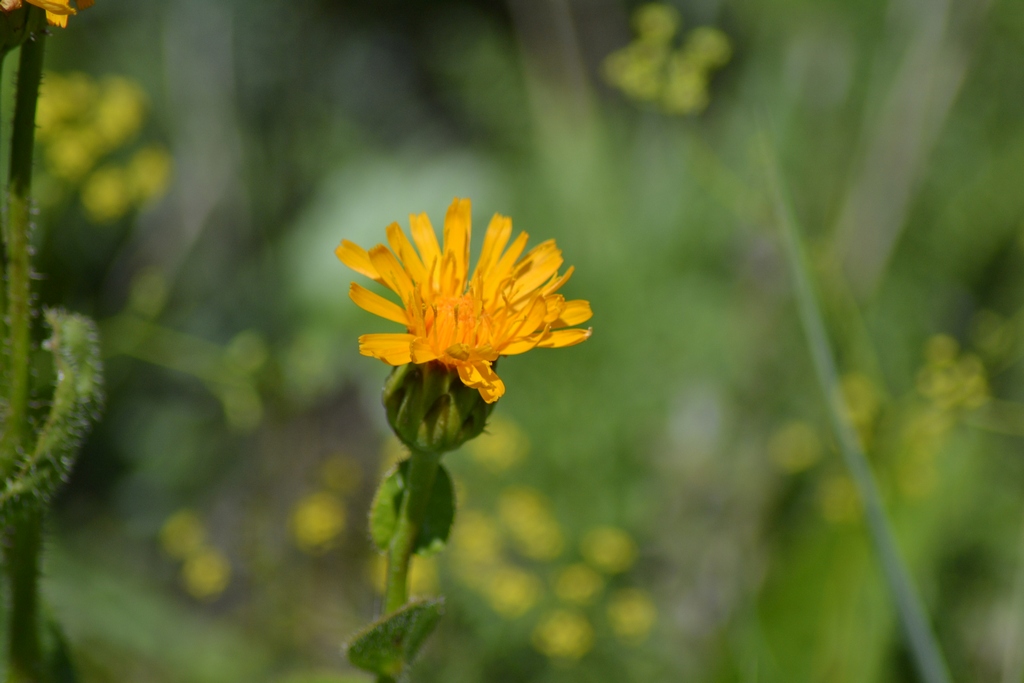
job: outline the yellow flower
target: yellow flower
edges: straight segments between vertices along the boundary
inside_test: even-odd
[[[67,17],[76,13],[76,9],[70,6],[70,0],[25,0],[30,4],[46,10],[47,19],[49,24],[66,28],[67,22]],[[7,12],[22,8],[22,0],[1,0],[0,5],[0,10]],[[94,0],[76,0],[78,9],[86,9],[94,4]]]
[[[496,214],[489,224],[476,270],[470,275],[469,262],[471,205],[469,199],[455,199],[446,213],[443,249],[439,246],[432,225],[425,214],[410,216],[413,245],[396,222],[387,227],[387,238],[392,250],[380,244],[367,251],[344,239],[335,254],[350,268],[388,287],[402,299],[401,307],[353,282],[349,293],[355,303],[371,313],[406,326],[407,334],[369,334],[359,337],[360,352],[395,366],[436,362],[457,370],[464,385],[477,389],[485,402],[492,403],[502,396],[506,388],[492,367],[498,357],[523,353],[534,348],[559,348],[581,343],[591,336],[591,329],[563,329],[586,322],[592,314],[589,302],[583,300],[567,301],[557,292],[571,276],[573,268],[558,276],[563,259],[553,239],[543,242],[520,258],[529,236],[521,233],[506,250],[512,231],[511,218]]]

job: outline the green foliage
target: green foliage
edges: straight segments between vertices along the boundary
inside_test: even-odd
[[[443,613],[443,599],[412,601],[398,610],[379,619],[354,637],[347,649],[348,658],[353,665],[381,676],[397,677],[412,662],[426,638],[430,635]]]
[[[79,447],[98,411],[103,397],[98,341],[95,324],[86,317],[54,309],[46,312],[45,317],[52,333],[44,347],[52,354],[57,378],[49,412],[32,450],[14,463],[0,490],[0,518],[6,523],[19,513],[29,508],[37,510],[46,504],[69,475]]]
[[[455,514],[454,490],[450,474],[443,465],[439,465],[427,506],[425,516],[417,536],[413,552],[423,556],[434,554],[443,549],[448,539]],[[378,489],[371,506],[370,517],[371,538],[380,550],[387,550],[397,527],[401,506],[406,494],[409,460],[405,460],[392,469]]]

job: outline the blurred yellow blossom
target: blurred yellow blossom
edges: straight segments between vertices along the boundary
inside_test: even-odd
[[[507,470],[522,461],[529,452],[530,445],[527,436],[513,421],[499,416],[493,416],[489,419],[485,432],[467,444],[470,453],[474,460],[488,469],[497,473]]]
[[[94,114],[94,128],[100,136],[107,149],[114,149],[136,135],[144,122],[146,105],[144,93],[138,85],[128,79],[118,76],[110,76],[102,81],[100,95]]]
[[[673,51],[672,44],[681,22],[677,10],[668,4],[652,3],[640,7],[633,16],[638,37],[629,45],[609,55],[604,61],[603,72],[608,83],[622,91],[626,96],[638,101],[658,103],[666,113],[678,115],[694,114],[703,111],[710,101],[708,85],[712,71],[722,68],[731,58],[732,48],[728,37],[717,28],[699,27],[691,31],[680,48]]]
[[[504,526],[509,532],[518,550],[526,557],[539,560],[549,560],[558,557],[562,552],[564,545],[562,533],[544,497],[537,491],[524,487],[510,487],[500,494],[498,502],[499,516]]]
[[[37,137],[47,173],[69,185],[81,185],[81,199],[87,215],[92,222],[105,223],[119,219],[130,211],[162,196],[169,186],[172,169],[171,155],[163,146],[149,145],[139,150],[124,164],[108,161],[93,173],[89,173],[109,155],[122,148],[141,132],[146,116],[146,97],[141,87],[132,80],[119,76],[110,76],[98,81],[89,75],[81,73],[62,74],[45,72],[37,108]]]
[[[590,604],[604,586],[604,579],[596,572],[585,564],[577,563],[567,567],[559,573],[555,586],[555,593],[560,600],[582,605]]]
[[[982,310],[975,315],[971,325],[971,337],[974,344],[987,357],[999,360],[1005,359],[1012,351],[1017,341],[1017,332],[1011,323],[994,311]]]
[[[541,582],[532,574],[515,566],[498,566],[488,573],[485,579],[485,593],[492,608],[500,615],[507,618],[515,618],[521,616],[535,605],[541,593]]]
[[[89,219],[95,223],[108,223],[122,217],[130,208],[134,196],[124,169],[114,165],[106,165],[93,172],[85,182],[81,191],[82,202]]]
[[[875,383],[866,375],[854,372],[842,376],[840,386],[841,392],[847,411],[847,415],[851,422],[858,431],[865,442],[869,441],[872,429],[881,407],[881,399]]]
[[[615,592],[608,600],[607,611],[609,622],[614,633],[624,640],[638,640],[647,636],[651,630],[657,618],[657,611],[652,600],[645,591],[634,588],[627,588]]]
[[[627,533],[620,529],[606,526],[593,529],[586,534],[581,542],[581,552],[584,558],[592,565],[600,570],[610,574],[622,573],[632,567],[636,559],[637,549],[635,542]]]
[[[49,171],[58,178],[70,182],[78,182],[91,169],[102,154],[99,137],[94,131],[87,129],[65,129],[54,133],[45,149],[45,157]]]
[[[861,504],[859,495],[852,480],[847,475],[834,475],[822,481],[819,490],[819,499],[823,515],[826,520],[835,523],[844,523],[859,520],[861,513]]]
[[[670,5],[658,3],[651,3],[642,6],[636,10],[633,19],[633,23],[640,40],[657,43],[667,43],[672,40],[681,23],[681,18],[677,9]]]
[[[534,629],[532,641],[537,650],[549,657],[556,659],[577,660],[584,656],[593,647],[594,635],[592,626],[583,615],[575,611],[559,609],[547,614]]]
[[[788,472],[794,473],[805,470],[815,463],[820,458],[822,446],[816,430],[809,423],[801,421],[790,421],[774,433],[769,440],[768,451],[771,458],[780,468]]]
[[[936,335],[928,341],[925,351],[926,364],[919,372],[917,378],[917,386],[919,393],[932,401],[940,409],[949,411],[972,410],[984,405],[990,398],[987,375],[984,366],[978,357],[972,354],[959,354],[959,347],[956,341],[947,335]]]
[[[458,523],[453,526],[450,543],[453,562],[460,577],[469,585],[480,585],[489,569],[500,561],[502,547],[501,534],[496,522],[486,515],[477,511],[467,510],[460,513]]]
[[[167,150],[158,146],[148,146],[138,151],[131,160],[127,168],[127,174],[131,185],[133,198],[141,204],[162,196],[166,191],[170,181],[172,166],[172,158]]]
[[[204,546],[206,538],[205,526],[200,518],[194,511],[187,509],[182,509],[170,516],[165,522],[160,533],[160,540],[162,548],[167,555],[178,560],[183,560],[201,550]]]
[[[712,68],[721,68],[728,63],[732,55],[732,48],[730,40],[721,30],[711,27],[698,27],[691,32],[683,49],[683,53],[695,67]]]
[[[305,552],[316,555],[323,554],[332,548],[345,527],[346,517],[342,502],[335,495],[324,492],[318,492],[309,495],[300,500],[293,510],[291,521],[291,529],[297,546]]]
[[[182,581],[186,591],[195,598],[202,600],[210,600],[215,598],[223,592],[230,582],[231,572],[230,564],[225,556],[218,550],[207,547],[187,558],[182,568]]]

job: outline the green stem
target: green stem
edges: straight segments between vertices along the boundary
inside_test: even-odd
[[[11,170],[9,179],[6,233],[8,252],[8,303],[10,351],[10,379],[2,464],[8,473],[17,459],[30,450],[28,409],[31,342],[31,298],[30,197],[36,110],[45,48],[45,35],[41,32],[29,38],[21,48],[11,146]],[[27,512],[13,526],[4,557],[5,571],[9,580],[10,602],[8,633],[8,683],[40,683],[42,675],[42,666],[38,614],[38,575],[41,546],[41,512]],[[32,6],[28,11],[38,14],[44,11]]]
[[[40,683],[42,679],[42,656],[41,652],[38,595],[39,560],[41,549],[41,513],[27,513],[14,524],[5,554],[5,571],[10,589],[8,659],[7,683]]]
[[[824,394],[843,458],[863,503],[869,534],[895,602],[906,637],[921,679],[927,683],[949,683],[951,679],[940,648],[933,633],[920,598],[901,556],[876,483],[858,436],[848,418],[849,413],[840,389],[839,375],[815,292],[806,255],[783,185],[774,151],[766,144],[765,157],[777,218],[784,234],[784,244],[792,275],[798,308],[820,386]]]
[[[440,455],[435,453],[413,451],[410,458],[405,496],[402,503],[397,527],[388,549],[388,566],[387,571],[384,613],[390,613],[402,607],[408,599],[408,578],[409,566],[413,551],[426,511],[429,498],[439,466]]]
[[[11,148],[11,168],[9,180],[6,235],[8,250],[8,311],[10,330],[10,378],[5,440],[4,466],[9,468],[19,452],[27,450],[29,375],[31,344],[31,299],[30,196],[36,107],[40,85],[46,37],[40,32],[26,41],[21,48]],[[33,7],[29,11],[43,11]]]

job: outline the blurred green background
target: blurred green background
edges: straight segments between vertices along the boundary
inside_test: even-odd
[[[1013,0],[685,0],[652,8],[614,0],[382,0],[373,4],[340,0],[101,0],[50,41],[39,119],[37,266],[40,305],[65,305],[101,321],[108,403],[52,516],[43,592],[66,633],[85,682],[364,681],[344,661],[342,643],[378,609],[381,564],[364,530],[368,503],[381,474],[400,454],[385,425],[378,395],[388,367],[357,354],[360,333],[397,331],[347,299],[352,274],[332,254],[343,237],[367,247],[383,241],[386,224],[425,210],[438,226],[452,197],[472,197],[477,245],[490,214],[501,211],[537,241],[555,237],[576,273],[564,294],[592,301],[594,337],[572,350],[540,350],[501,362],[507,388],[488,436],[447,457],[461,502],[453,540],[443,554],[415,562],[414,591],[448,596],[448,612],[412,673],[418,682],[914,681],[914,670],[832,435],[797,317],[759,149],[773,139],[812,257],[853,421],[866,445],[903,551],[957,681],[1022,681],[1024,651],[1024,4]]]

